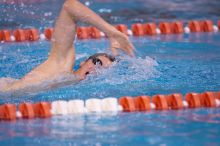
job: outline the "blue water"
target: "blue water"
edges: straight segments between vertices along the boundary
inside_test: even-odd
[[[0,103],[8,102],[17,104],[24,101],[32,101],[30,102],[78,99],[101,98],[112,96],[118,98],[125,95],[135,96],[140,95],[144,95],[167,94],[177,92],[184,94],[188,92],[219,91],[220,87],[220,33],[198,33],[186,35],[172,35],[166,36],[162,35],[153,37],[130,37],[136,48],[136,58],[131,59],[125,55],[122,55],[124,59],[110,69],[100,70],[97,75],[91,75],[85,80],[78,84],[66,86],[61,88],[30,95],[26,95],[16,98],[0,98]],[[110,115],[104,114],[100,115],[66,116],[58,116],[48,119],[18,120],[15,122],[8,122],[0,121],[0,145],[110,145],[175,145],[220,145],[220,141],[219,137],[220,131],[220,108],[212,109],[202,109],[194,109],[162,112],[156,111],[144,113],[120,113],[116,115]],[[45,41],[40,41],[33,43],[14,43],[0,44],[0,77],[6,77],[20,78],[36,66],[46,59],[50,49],[50,43]],[[185,2],[177,1],[169,1],[157,7],[174,4],[176,7],[169,11],[163,10],[168,14],[176,15],[177,19],[184,19],[209,17],[216,21],[219,11],[210,13],[218,8],[219,1],[211,1],[209,6],[206,1]],[[108,42],[105,38],[100,40],[88,40],[76,42],[76,63],[74,68],[77,68],[80,62],[89,56],[97,52],[109,52],[108,47]],[[30,26],[34,25],[41,27],[52,25],[53,21],[52,19],[58,11],[60,2],[55,1],[51,1],[54,6],[48,10],[53,12],[50,18],[52,22],[33,20],[33,18],[28,19],[12,17],[12,22],[7,19],[0,22],[2,28],[6,27]],[[136,20],[128,16],[123,19],[122,13],[118,21],[108,18],[109,14],[116,15],[114,12],[99,12],[101,8],[120,10],[125,8],[116,4],[118,3],[123,4],[124,1],[110,2],[103,3],[98,1],[92,1],[90,6],[103,15],[105,18],[114,23],[121,21],[130,23]],[[206,11],[211,12],[202,16],[195,13],[196,9],[192,9],[193,13],[180,14],[173,10],[183,11],[184,9],[176,9],[183,5],[190,5],[185,9],[195,8],[195,3],[201,6],[197,11],[205,13]],[[140,17],[137,5],[142,5],[131,0],[125,4],[128,10],[137,13],[136,19]],[[25,5],[29,8],[31,6],[43,10],[38,13],[44,15],[46,5],[43,5],[50,2],[45,0],[45,2]],[[169,20],[175,19],[171,17],[162,18],[157,15],[158,20],[166,19]],[[7,9],[10,7],[20,7],[14,4],[2,8]],[[149,12],[149,17],[154,18],[153,12]],[[148,4],[155,4],[156,2],[148,1]],[[140,10],[148,5],[140,6]],[[207,7],[202,12],[201,7]],[[24,12],[19,11],[22,17]],[[143,20],[148,19],[143,15]]]
[[[188,20],[197,19],[210,19],[216,22],[219,18],[220,14],[220,4],[219,0],[183,0],[166,0],[166,3],[162,0],[112,0],[79,0],[83,3],[88,3],[90,8],[103,17],[109,22],[113,24],[124,23],[128,24],[142,22],[140,23],[149,22],[157,22],[167,20],[171,21],[174,20],[180,20],[184,22]],[[16,28],[33,27],[42,28],[50,26],[53,26],[55,18],[56,18],[62,5],[65,0],[8,0],[8,3],[3,3],[4,0],[0,0],[0,28]]]
[[[220,33],[212,34],[185,35],[182,39],[176,40],[177,36],[166,36],[135,38],[130,38],[137,49],[136,53],[139,59],[126,59],[119,64],[110,69],[104,71],[98,76],[91,76],[80,84],[67,86],[62,88],[40,93],[36,95],[24,96],[19,98],[1,99],[1,102],[10,102],[18,103],[24,101],[37,101],[46,100],[51,101],[61,99],[87,99],[93,97],[101,98],[110,96],[119,97],[125,95],[152,95],[160,93],[165,94],[177,92],[184,93],[193,91],[198,92],[209,91],[219,91],[220,83],[220,53],[218,40],[220,37]],[[216,109],[207,109],[187,110],[163,112],[137,113],[128,114],[126,113],[120,113],[112,116],[106,115],[64,116],[48,119],[26,120],[20,120],[16,122],[1,122],[0,127],[0,137],[2,145],[12,145],[16,144],[25,145],[61,145],[160,145],[219,145],[220,121],[220,108]],[[21,77],[39,63],[46,59],[49,48],[49,42],[38,42],[29,44],[1,44],[1,57],[0,61],[1,67],[1,77],[9,76],[17,78]],[[98,51],[106,51],[107,44],[107,40],[98,40],[96,41],[78,41],[76,47],[78,59],[77,58],[76,67],[83,58]],[[147,56],[155,59],[145,58]],[[193,37],[193,41],[189,38]]]

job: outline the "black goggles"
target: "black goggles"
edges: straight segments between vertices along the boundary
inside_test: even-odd
[[[101,67],[103,63],[102,62],[99,58],[97,58],[93,57],[95,58],[90,58],[90,59],[94,65],[101,65]],[[86,75],[90,74],[88,73],[90,72],[86,72]]]
[[[96,65],[101,65],[102,66],[103,65],[102,61],[98,58],[93,58],[91,59],[93,64]]]

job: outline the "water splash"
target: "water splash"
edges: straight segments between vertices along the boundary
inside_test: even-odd
[[[159,65],[158,64],[157,61],[149,57],[141,58],[137,58],[123,57],[118,63],[114,63],[113,66],[107,69],[102,69],[100,68],[96,69],[95,74],[93,74],[89,75],[87,79],[84,81],[87,83],[93,84],[100,83],[113,85],[124,84],[128,82],[138,81],[142,80],[146,80],[152,77],[159,75],[159,72],[154,68]]]

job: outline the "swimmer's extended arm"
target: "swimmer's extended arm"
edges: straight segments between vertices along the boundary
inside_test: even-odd
[[[77,21],[79,21],[87,23],[95,26],[106,34],[110,40],[111,48],[114,54],[117,55],[117,53],[116,49],[119,48],[123,50],[128,54],[132,56],[134,47],[133,46],[129,41],[127,36],[123,34],[118,31],[112,26],[106,22],[99,16],[96,14],[91,10],[82,4],[77,0],[66,0],[62,8],[60,15],[57,20],[54,31],[52,42],[52,48],[51,53],[49,59],[51,58],[64,67],[64,66],[72,64],[73,66],[74,62],[73,60],[75,56],[74,55],[73,42],[75,35],[75,30]],[[70,70],[73,68],[69,66],[67,69]]]
[[[71,73],[75,60],[75,52],[73,42],[75,36],[75,32],[76,26],[77,21],[81,21],[95,26],[105,33],[108,37],[110,41],[112,51],[116,56],[117,52],[116,49],[119,48],[123,50],[127,53],[132,56],[133,54],[133,45],[129,41],[127,36],[121,33],[88,8],[76,0],[66,0],[63,6],[60,14],[56,22],[53,35],[52,42],[52,46],[50,54],[47,60],[38,66],[26,75],[21,79],[16,81],[15,82],[4,87],[3,92],[8,92],[8,93],[20,91],[25,90],[30,92],[36,87],[41,87],[37,91],[43,90],[44,87],[39,85],[46,84],[44,83],[48,81],[52,81],[57,78],[57,77],[66,73]],[[89,68],[81,69],[80,72],[75,72],[78,76],[71,82],[76,82],[79,80],[83,79],[85,74]],[[50,87],[49,83],[47,87]]]

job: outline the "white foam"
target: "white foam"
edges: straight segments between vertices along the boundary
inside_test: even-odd
[[[89,6],[91,4],[89,3],[91,2],[87,1],[85,3],[86,6]]]
[[[149,57],[141,58],[132,58],[125,56],[127,57],[122,58],[121,56],[121,60],[119,63],[113,64],[114,65],[107,69],[103,69],[99,68],[94,71],[96,73],[90,74],[86,81],[86,82],[92,85],[96,85],[97,83],[101,84],[105,83],[113,85],[121,84],[125,84],[129,81],[136,81],[145,80],[149,78],[154,77],[159,75],[159,73],[155,68],[158,64],[156,61]]]
[[[86,53],[81,53],[83,54],[77,54],[76,56],[76,60],[90,56]]]

